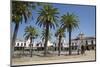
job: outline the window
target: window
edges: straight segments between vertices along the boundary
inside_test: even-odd
[[[24,43],[24,46],[26,46],[26,43]]]
[[[86,45],[88,45],[88,41],[86,39]]]
[[[74,44],[75,43],[72,43],[72,47]]]
[[[94,44],[92,39],[91,41],[91,45],[93,45]]]
[[[17,43],[17,46],[19,46],[19,43]]]

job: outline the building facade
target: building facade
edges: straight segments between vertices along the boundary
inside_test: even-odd
[[[23,40],[16,40],[15,45],[15,50],[20,50],[24,49],[29,50],[30,48],[30,39],[26,40],[25,41]],[[42,42],[32,42],[32,48],[35,49],[39,49],[43,50],[44,48],[44,41]],[[52,44],[49,40],[48,43],[47,47],[53,46],[53,42]]]
[[[86,50],[89,50],[97,48],[96,47],[96,37],[90,36],[92,37],[87,36],[89,37],[85,36],[83,35],[85,34],[81,33],[78,35],[79,36],[74,39],[72,39],[71,43],[72,49],[76,49],[80,44],[80,48],[83,44],[84,45]],[[78,45],[78,42],[82,42],[80,43]]]
[[[88,50],[95,49],[96,47],[96,38],[92,36],[92,37],[83,36],[85,35],[82,33],[80,33],[77,37],[71,40],[71,46],[72,50],[76,50],[80,47],[81,49],[81,45],[84,45],[87,51]],[[26,49],[30,49],[29,43],[30,45],[30,40],[29,39],[27,40],[23,41],[25,40],[16,40],[15,46],[15,50],[22,50],[23,48]],[[39,42],[35,43],[37,42],[32,43],[32,45],[33,49],[37,49],[42,50],[44,49],[44,40],[43,42]],[[61,44],[61,50],[66,50],[67,49],[68,51],[69,47],[69,43],[67,43],[65,39],[62,39]],[[56,49],[54,50],[58,50],[58,39],[55,43],[51,43],[49,40],[48,43],[47,47],[52,47]],[[80,43],[79,44],[79,42],[80,42]]]

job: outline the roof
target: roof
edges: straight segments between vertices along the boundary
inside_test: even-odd
[[[84,40],[92,39],[96,39],[96,37],[84,37]],[[80,40],[80,38],[78,37],[74,39],[72,39],[73,41],[76,40]]]

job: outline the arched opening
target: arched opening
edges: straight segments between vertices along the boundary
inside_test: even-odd
[[[24,47],[26,47],[26,43],[24,43]]]
[[[72,43],[72,50],[74,50],[74,43]]]

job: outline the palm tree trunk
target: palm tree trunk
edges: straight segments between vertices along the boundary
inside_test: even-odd
[[[30,38],[30,57],[32,57],[32,35]]]
[[[71,27],[69,27],[69,55],[71,55]]]
[[[59,36],[59,40],[58,47],[58,56],[60,56],[61,50],[61,36]]]
[[[12,40],[11,45],[11,57],[15,56],[14,55],[14,51],[15,41],[17,36],[19,25],[20,24],[15,24],[15,26],[13,36],[11,42]]]
[[[49,29],[49,24],[47,24],[46,27],[46,32],[45,39],[44,50],[44,56],[48,55],[47,54],[47,45],[48,41]]]

